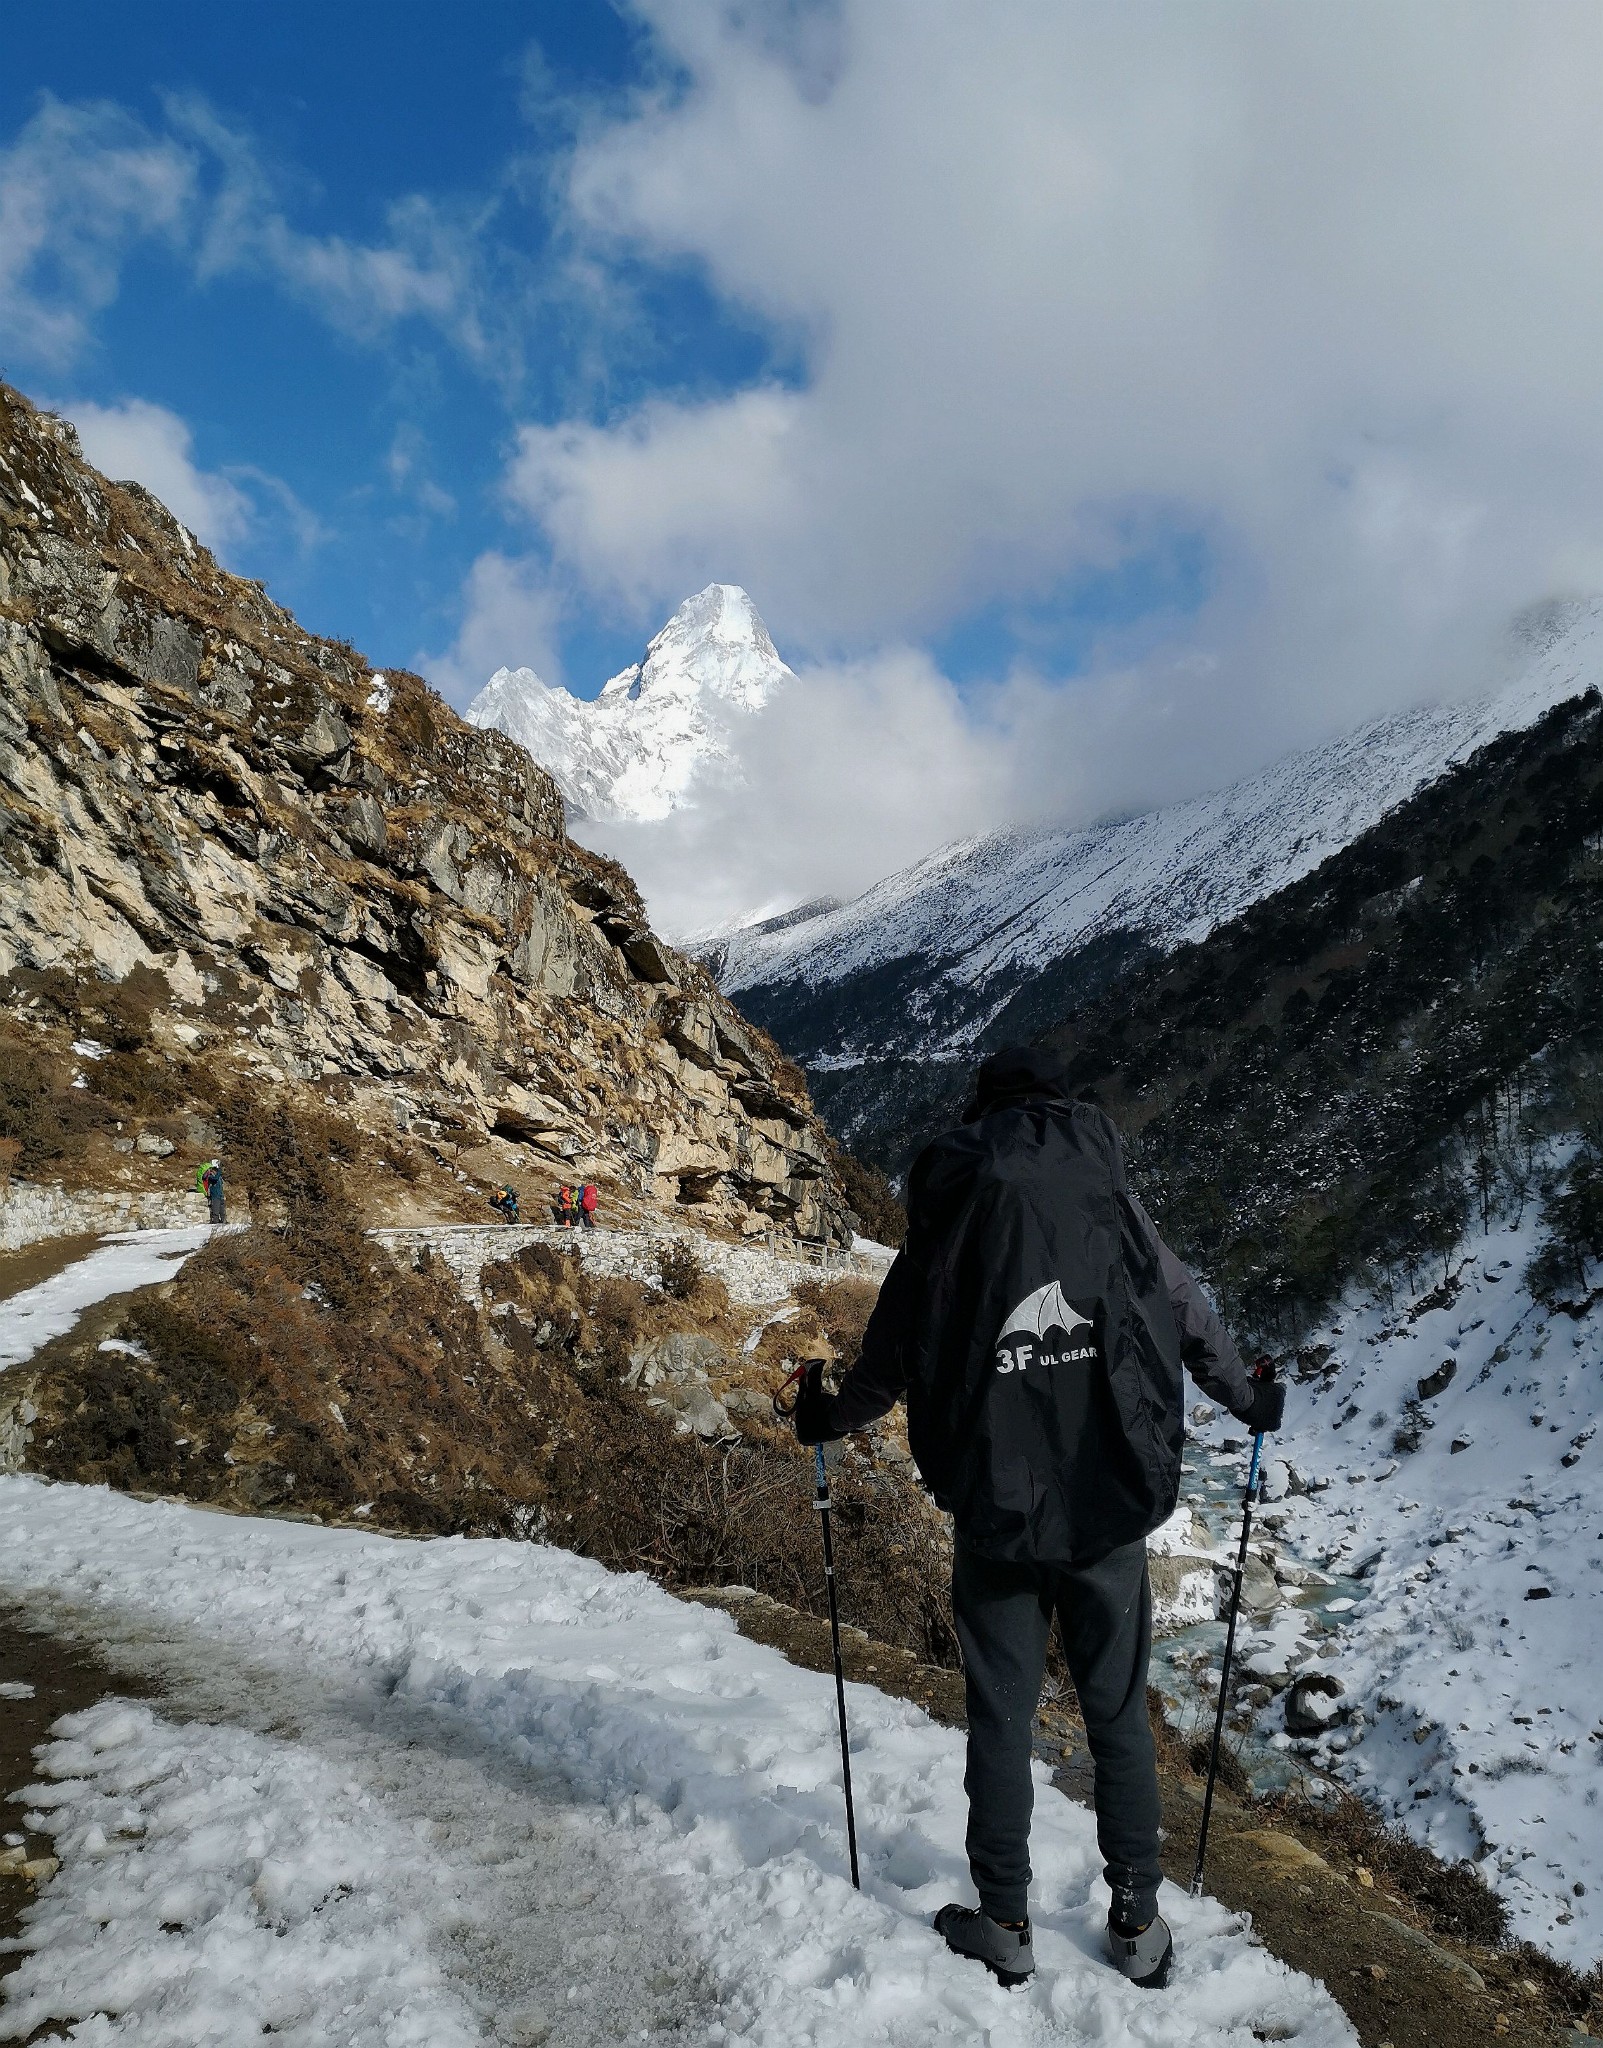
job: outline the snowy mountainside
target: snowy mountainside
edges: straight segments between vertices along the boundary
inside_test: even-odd
[[[1278,1696],[1260,1711],[1269,1740],[1350,1784],[1448,1862],[1471,1857],[1510,1910],[1511,1931],[1584,1969],[1603,1954],[1603,1504],[1598,1482],[1603,1412],[1603,1303],[1594,1296],[1549,1308],[1522,1281],[1540,1230],[1529,1208],[1468,1242],[1447,1282],[1412,1303],[1356,1289],[1301,1346],[1284,1431],[1271,1448],[1268,1522],[1295,1551],[1363,1584],[1362,1597],[1313,1655],[1295,1645],[1294,1609],[1244,1641],[1243,1666],[1275,1683],[1327,1671],[1340,1683],[1339,1710],[1325,1735],[1293,1743]]]
[[[850,902],[805,921],[789,917],[721,935],[714,943],[719,981],[732,994],[794,981],[816,987],[917,957],[955,1000],[957,1028],[945,1029],[943,1005],[932,999],[921,1043],[931,1052],[961,1051],[1019,978],[1089,941],[1118,932],[1138,934],[1166,949],[1201,937],[1255,902],[1303,875],[1443,771],[1500,732],[1530,725],[1549,708],[1603,681],[1603,602],[1570,608],[1563,632],[1502,689],[1481,700],[1427,707],[1378,720],[1283,759],[1227,788],[1155,811],[1073,831],[1051,829],[977,837],[941,849]],[[914,1047],[859,1044],[843,1018],[836,1058]],[[816,1049],[786,1046],[804,1059]]]
[[[498,670],[464,713],[470,724],[498,729],[520,743],[554,777],[574,810],[600,822],[660,820],[693,800],[694,785],[702,775],[739,775],[739,759],[732,727],[739,715],[759,712],[779,687],[792,679],[749,595],[737,586],[713,584],[687,600],[649,644],[644,658],[609,680],[593,703],[546,684],[528,667]]]

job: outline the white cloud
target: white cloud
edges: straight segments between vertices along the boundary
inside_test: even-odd
[[[231,125],[200,97],[173,95],[166,104],[173,130],[194,144],[219,173],[198,226],[194,260],[200,279],[252,269],[270,274],[340,330],[369,341],[406,319],[421,318],[439,326],[471,356],[484,357],[489,347],[481,317],[476,224],[470,219],[454,218],[420,194],[404,196],[387,209],[388,241],[367,245],[339,235],[311,235],[291,224],[279,195],[279,181],[263,161],[251,135]]]
[[[192,201],[196,175],[195,156],[171,137],[155,136],[115,105],[98,102],[70,106],[45,93],[38,109],[0,156],[0,339],[34,361],[57,367],[75,360],[87,341],[89,320],[116,296],[121,266],[130,245],[141,238],[180,239]]]
[[[649,824],[584,825],[584,840],[623,862],[640,884],[656,923],[677,936],[702,933],[740,917],[774,912],[822,894],[850,895],[939,842],[988,826],[1008,804],[1012,768],[1004,734],[978,725],[926,654],[902,648],[867,661],[807,669],[755,715],[733,714],[733,741],[744,772],[739,783],[702,781],[694,805]]]
[[[618,419],[524,430],[508,478],[565,575],[599,600],[659,614],[712,578],[745,583],[792,656],[926,639],[976,606],[1036,598],[1118,557],[1124,531],[1187,526],[1207,534],[1216,573],[1210,602],[1171,644],[1137,660],[1118,648],[1066,689],[1000,678],[997,708],[1015,735],[1003,815],[1065,791],[1074,812],[1174,796],[1381,707],[1479,681],[1505,617],[1603,559],[1603,209],[1603,134],[1590,84],[1603,64],[1603,14],[1589,1],[1424,0],[1291,9],[1269,0],[1148,0],[1117,8],[1072,0],[841,0],[787,42],[787,9],[639,0],[672,81],[581,138],[567,185],[573,223],[603,255],[699,266],[728,299],[804,339],[805,375],[709,401],[654,399]]]
[[[198,280],[244,271],[269,276],[342,332],[372,342],[410,319],[433,324],[469,357],[492,369],[504,369],[517,346],[482,273],[492,204],[454,211],[418,194],[403,196],[386,210],[386,238],[372,243],[306,232],[292,224],[282,196],[283,177],[264,162],[253,138],[194,95],[169,95],[164,126],[153,129],[111,102],[65,103],[48,94],[0,158],[0,338],[34,362],[56,369],[76,360],[89,340],[93,318],[117,297],[123,266],[136,244],[153,239],[173,249]]]
[[[85,401],[68,401],[59,408],[77,427],[86,458],[109,479],[137,481],[158,498],[209,547],[218,552],[244,538],[252,523],[252,503],[246,492],[230,475],[202,470],[194,463],[192,430],[176,413],[151,402],[134,398],[109,407]]]
[[[418,667],[450,698],[466,703],[499,667],[531,666],[546,682],[559,683],[563,675],[557,637],[562,604],[539,565],[492,550],[481,554],[472,565],[463,592],[463,621],[451,646],[442,653],[419,653]]]

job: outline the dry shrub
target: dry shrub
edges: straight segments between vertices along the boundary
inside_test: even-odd
[[[149,1044],[155,1010],[171,1005],[171,988],[162,972],[141,965],[133,968],[121,982],[84,985],[80,999],[81,1018],[114,1052],[126,1054],[138,1052]]]
[[[1508,1911],[1472,1863],[1446,1864],[1351,1794],[1343,1794],[1331,1805],[1317,1805],[1286,1794],[1269,1810],[1284,1817],[1302,1838],[1326,1843],[1383,1877],[1429,1919],[1437,1931],[1492,1948],[1504,1940]]]
[[[802,1281],[795,1289],[795,1299],[809,1313],[839,1359],[848,1366],[860,1352],[866,1326],[879,1295],[878,1284],[857,1278],[845,1278],[832,1281]]]
[[[692,1300],[705,1277],[701,1261],[692,1245],[687,1240],[676,1238],[667,1241],[659,1248],[656,1263],[659,1282],[663,1292],[674,1300],[685,1302]]]
[[[172,1287],[136,1300],[122,1326],[137,1353],[70,1352],[50,1364],[34,1393],[43,1418],[34,1435],[33,1462],[49,1474],[257,1507],[288,1505],[328,1514],[371,1500],[378,1522],[430,1532],[515,1533],[538,1494],[542,1436],[530,1422],[559,1414],[565,1397],[533,1384],[524,1364],[483,1341],[478,1318],[443,1267],[407,1272],[366,1236],[341,1153],[349,1135],[338,1120],[238,1095],[228,1106],[229,1154],[259,1204],[270,1204],[283,1223],[215,1239],[190,1261]]]
[[[17,1168],[26,1176],[79,1154],[95,1133],[114,1123],[116,1114],[94,1086],[76,1090],[72,1085],[72,1063],[24,1031],[0,1026],[0,1138],[15,1143]]]
[[[624,1382],[631,1356],[649,1338],[688,1328],[727,1339],[728,1319],[696,1313],[702,1291],[688,1304],[628,1280],[592,1276],[572,1253],[534,1244],[484,1270],[480,1286],[498,1310],[491,1322],[519,1355],[566,1362],[583,1397],[555,1448],[542,1496],[552,1538],[616,1569],[641,1569],[673,1588],[740,1582],[817,1615],[828,1611],[808,1461],[785,1433],[756,1426],[737,1444],[715,1448],[674,1430],[670,1416]],[[910,1476],[884,1471],[849,1453],[834,1481],[838,1581],[843,1610],[850,1621],[930,1662],[955,1663],[948,1594],[950,1555],[944,1524]],[[818,1291],[841,1336],[866,1317],[867,1303],[850,1291],[862,1283],[835,1283]],[[817,1309],[768,1333],[776,1343],[795,1343],[799,1327],[820,1327]]]
[[[43,1418],[34,1436],[33,1463],[48,1474],[261,1508],[290,1505],[327,1514],[372,1501],[378,1522],[427,1532],[510,1533],[538,1490],[526,1377],[486,1359],[476,1318],[444,1271],[406,1272],[357,1235],[355,1253],[344,1218],[326,1233],[252,1230],[215,1239],[191,1260],[169,1292],[136,1300],[121,1327],[137,1354],[82,1351],[55,1365],[33,1393]]]
[[[1584,1973],[1553,1957],[1534,1945],[1522,1942],[1509,1944],[1506,1952],[1511,1963],[1521,1976],[1538,1984],[1550,2005],[1577,2024],[1590,2020],[1590,2033],[1595,2034],[1603,2014],[1603,1961]]]
[[[670,1432],[663,1417],[626,1389],[601,1380],[587,1407],[584,1434],[558,1450],[547,1494],[552,1538],[616,1569],[643,1569],[670,1588],[741,1583],[816,1616],[828,1610],[809,1458],[782,1438],[748,1438],[722,1449]],[[950,1554],[941,1520],[910,1480],[853,1462],[841,1465],[832,1482],[838,1591],[843,1619],[929,1663],[955,1667],[957,1654],[949,1607]]]

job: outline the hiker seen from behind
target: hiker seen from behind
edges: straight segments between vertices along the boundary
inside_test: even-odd
[[[1166,1245],[1128,1185],[1119,1133],[1099,1107],[1071,1099],[1067,1072],[1056,1056],[1024,1047],[999,1053],[981,1065],[963,1122],[923,1151],[908,1178],[908,1233],[868,1323],[859,1357],[834,1395],[810,1367],[795,1413],[797,1436],[810,1445],[865,1428],[905,1398],[910,1449],[926,1484],[955,1522],[952,1597],[967,1691],[967,1853],[979,1906],[946,1905],[934,1922],[950,1947],[1017,1985],[1035,1969],[1029,1910],[1032,1734],[1055,1620],[1094,1759],[1096,1828],[1111,1897],[1106,1939],[1111,1961],[1131,1982],[1156,1989],[1169,1979],[1174,1944],[1159,1910],[1159,1794],[1147,1696],[1152,1614],[1145,1539],[1175,1511],[1180,1486],[1186,1367],[1208,1395],[1257,1432],[1280,1426],[1284,1388],[1251,1378],[1206,1294]]]

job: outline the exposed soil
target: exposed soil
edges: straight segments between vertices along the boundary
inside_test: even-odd
[[[1564,2002],[1561,1987],[1533,1975],[1529,1954],[1464,1942],[1425,1922],[1413,1901],[1390,1890],[1384,1878],[1336,1845],[1339,1828],[1246,1802],[1221,1785],[1215,1795],[1206,1877],[1208,1892],[1247,1917],[1269,1950],[1296,1968],[1323,1981],[1348,2015],[1366,2048],[1466,2048],[1493,2039],[1520,2048],[1553,2048],[1590,2039]],[[847,1677],[914,1701],[945,1725],[964,1724],[963,1680],[957,1672],[934,1668],[846,1626],[841,1655]],[[804,1668],[826,1672],[832,1665],[828,1623],[738,1586],[698,1588],[685,1596],[728,1612],[742,1634],[775,1648]],[[1156,1718],[1165,1827],[1164,1867],[1174,1883],[1190,1884],[1204,1787],[1184,1744]],[[1090,1804],[1093,1772],[1071,1695],[1043,1706],[1037,1729],[1037,1753],[1052,1765],[1057,1788],[1083,1804]]]

